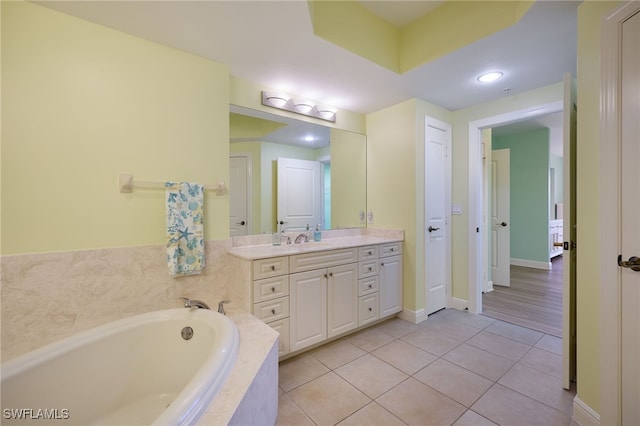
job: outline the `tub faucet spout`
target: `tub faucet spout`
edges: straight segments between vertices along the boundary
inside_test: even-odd
[[[230,300],[223,300],[219,302],[218,307],[218,312],[224,315],[226,315],[226,313],[224,309],[224,304],[229,303],[230,303]]]
[[[205,302],[198,300],[193,300],[183,297],[179,298],[184,301],[184,308],[189,308],[210,309],[210,308]]]

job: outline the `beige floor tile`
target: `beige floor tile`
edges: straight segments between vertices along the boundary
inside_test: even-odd
[[[301,356],[284,361],[279,366],[279,384],[282,389],[287,392],[299,386],[323,375],[331,371],[311,355],[306,354]]]
[[[471,410],[467,410],[454,424],[453,426],[496,426],[496,424]]]
[[[445,336],[459,341],[464,342],[479,332],[479,329],[462,324],[455,321],[451,321],[446,319],[442,320],[435,320],[427,319],[422,325],[423,329],[434,331]]]
[[[417,373],[413,377],[464,405],[469,407],[489,389],[493,384],[493,382],[470,371],[442,359],[439,359]]]
[[[484,330],[496,334],[530,345],[536,344],[538,340],[543,337],[543,333],[516,325],[497,320]]]
[[[276,426],[314,426],[313,422],[295,403],[286,393],[281,393],[279,396],[278,411],[278,416],[276,422]]]
[[[484,329],[492,324],[497,320],[481,315],[472,314],[467,312],[463,312],[462,315],[458,315],[454,317],[450,318],[450,320],[476,328],[480,329]]]
[[[298,406],[318,425],[333,425],[341,421],[371,402],[371,399],[358,390],[332,371],[291,391],[289,395]]]
[[[460,345],[460,342],[456,340],[428,330],[422,329],[411,333],[403,337],[402,340],[438,356],[442,356],[456,347]]]
[[[482,331],[467,341],[466,343],[473,346],[491,353],[516,361],[520,359],[532,346],[516,341],[512,340],[502,336],[488,332]]]
[[[368,354],[335,370],[335,372],[352,385],[371,398],[374,399],[404,380],[409,377],[408,375],[370,354]]]
[[[451,424],[463,414],[465,407],[451,399],[418,381],[412,378],[409,378],[377,399],[376,402],[406,423],[410,425],[447,425]]]
[[[329,368],[333,370],[366,354],[366,352],[346,340],[340,340],[335,342],[324,345],[310,352],[311,355]]]
[[[369,328],[352,336],[345,339],[347,341],[367,352],[372,351],[389,343],[395,339],[394,337],[376,328]]]
[[[574,393],[563,389],[562,384],[563,379],[517,364],[500,379],[498,383],[563,412],[568,415],[572,415]]]
[[[497,381],[515,362],[466,344],[463,344],[445,355],[443,358],[460,366],[491,380]]]
[[[558,355],[562,355],[562,339],[558,337],[545,334],[536,344],[535,347],[554,353]]]
[[[372,402],[347,418],[338,424],[340,426],[403,426],[406,424],[375,402]]]
[[[419,325],[410,322],[399,318],[394,318],[379,325],[375,327],[379,330],[384,332],[394,337],[399,338],[419,329]]]
[[[542,426],[569,425],[570,417],[563,413],[548,406],[498,384],[496,384],[488,391],[473,405],[472,409],[476,412],[492,421],[501,425],[526,425],[533,426],[538,425]]]
[[[415,373],[437,359],[436,356],[402,340],[397,340],[372,352],[373,355],[388,363],[394,367],[410,375]]]
[[[562,356],[534,347],[525,354],[519,362],[520,364],[534,369],[554,376],[562,379]]]

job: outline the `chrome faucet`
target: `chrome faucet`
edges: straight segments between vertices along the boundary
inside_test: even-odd
[[[230,300],[223,300],[219,302],[218,307],[218,313],[220,313],[224,315],[226,315],[226,313],[224,309],[224,304],[229,303],[230,303]]]
[[[308,234],[304,233],[300,233],[295,239],[293,243],[298,244],[302,242],[308,242]]]
[[[210,308],[205,302],[198,300],[192,300],[185,297],[180,297],[180,299],[184,301],[184,308],[189,308],[210,309]]]

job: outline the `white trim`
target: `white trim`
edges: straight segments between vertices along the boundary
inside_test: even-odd
[[[416,311],[405,309],[398,314],[399,318],[410,322],[416,324],[422,322],[427,319],[427,315],[425,313],[425,309],[420,309]]]
[[[483,288],[483,293],[488,293],[494,290],[494,285],[492,280],[490,280],[486,282],[486,285],[484,289]]]
[[[601,115],[600,163],[600,271],[600,345],[601,417],[603,424],[621,424],[621,366],[620,281],[620,271],[615,262],[620,246],[620,200],[619,196],[620,178],[619,161],[620,127],[620,65],[621,23],[638,11],[639,2],[628,2],[615,9],[602,22],[600,107]]]
[[[489,249],[482,246],[484,229],[483,225],[482,158],[480,129],[511,123],[548,114],[559,112],[563,110],[563,100],[552,102],[530,107],[469,122],[469,147],[468,212],[468,259],[469,263],[468,278],[468,289],[469,309],[470,313],[482,313],[482,275],[487,276],[487,266],[482,263],[483,251]],[[476,232],[476,228],[480,228],[480,232]]]
[[[449,301],[447,308],[451,308],[463,311],[467,309],[469,304],[467,300],[456,298],[451,298]]]
[[[545,270],[551,270],[552,267],[551,262],[545,262],[535,261],[524,259],[510,258],[510,264],[512,265],[525,267],[538,269]]]
[[[573,401],[573,415],[572,417],[575,422],[582,426],[598,426],[601,424],[600,417],[596,411],[591,408],[583,402],[576,396]]]

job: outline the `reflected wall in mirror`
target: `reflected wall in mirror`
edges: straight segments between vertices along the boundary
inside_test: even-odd
[[[366,135],[328,127],[242,107],[231,105],[230,110],[230,236],[278,232],[283,228],[290,231],[305,230],[307,223],[313,231],[318,224],[322,230],[366,226],[365,216],[366,206]],[[284,159],[281,164],[294,164],[285,175],[278,180],[278,158]],[[311,182],[319,184],[319,190],[307,191],[300,185]],[[320,209],[319,219],[314,218],[312,211]],[[312,171],[311,164],[317,164],[317,171]]]

